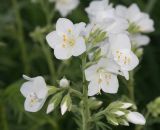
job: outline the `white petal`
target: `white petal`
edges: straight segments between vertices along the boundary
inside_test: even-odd
[[[108,76],[105,80],[104,78],[102,82],[102,86],[101,86],[103,91],[107,93],[109,93],[113,94],[117,93],[119,86],[118,80],[116,75],[109,73],[111,74],[107,73],[110,74],[106,76]]]
[[[91,81],[88,86],[88,96],[92,96],[99,93],[100,91],[100,87],[96,81],[94,80],[95,81]]]
[[[23,83],[20,89],[21,92],[24,97],[26,97],[31,93],[33,92],[33,82],[32,81],[28,81],[28,82]]]
[[[84,33],[86,24],[83,22],[73,25],[75,26],[75,31],[74,29],[75,33],[74,31],[76,37],[77,36],[78,36]]]
[[[50,103],[47,108],[47,112],[46,113],[48,114],[54,110],[54,103]]]
[[[117,7],[116,5],[116,14],[121,17],[126,17],[127,13],[127,8],[126,7],[122,5],[118,5]]]
[[[129,71],[132,70],[139,64],[139,60],[137,56],[130,50],[124,49],[119,49],[118,51],[114,51],[113,53],[114,59],[121,67],[122,71],[123,70]]]
[[[125,70],[121,69],[121,73],[122,71],[121,75],[124,76],[126,80],[129,80],[129,72]]]
[[[64,115],[68,108],[67,107],[67,102],[64,102],[61,106],[61,114]]]
[[[139,47],[147,45],[150,41],[150,38],[148,36],[139,34],[135,34],[137,35],[131,35],[130,37],[134,48],[135,45],[135,47]]]
[[[59,18],[56,24],[56,30],[58,34],[59,35],[63,35],[63,34],[68,32],[69,28],[70,29],[72,30],[74,27],[73,23],[68,19],[64,18]]]
[[[79,0],[68,0],[64,2],[60,0],[57,0],[56,3],[56,9],[60,12],[63,17],[65,17],[74,9],[78,6],[79,2]]]
[[[72,49],[72,52],[73,56],[78,56],[82,54],[82,53],[86,51],[86,47],[84,39],[81,37],[77,39],[75,44]]]
[[[129,38],[126,34],[120,34],[116,35],[112,35],[109,37],[109,41],[111,45],[111,49],[113,50],[124,49],[131,49],[131,44]]]
[[[153,28],[154,23],[153,20],[152,20],[148,18],[144,18],[146,19],[142,19],[138,24],[139,28],[140,26],[140,31],[148,33],[149,32],[153,32],[154,30],[154,26]]]
[[[105,30],[110,34],[115,34],[122,33],[126,31],[129,25],[128,24],[127,20],[121,18],[117,18],[116,20],[110,22],[112,23],[108,26],[107,27]]]
[[[47,99],[41,99],[37,102],[36,102],[33,104],[31,100],[33,100],[28,96],[25,101],[25,102],[24,106],[26,111],[31,112],[36,112],[40,110],[43,106],[46,100]]]
[[[85,69],[85,76],[87,81],[89,81],[94,80],[96,76],[97,66],[98,65],[93,65],[89,67],[90,68]]]
[[[126,116],[128,120],[128,121],[134,124],[144,125],[146,121],[143,115],[137,112],[131,112]]]
[[[65,47],[65,48],[61,45],[57,45],[59,46],[56,46],[54,50],[54,54],[57,59],[65,60],[69,59],[72,55],[71,50],[69,47]]]
[[[44,79],[42,76],[38,76],[34,78],[33,86],[34,90],[35,94],[36,92],[37,97],[41,99],[42,98],[46,98],[48,93],[48,89]]]
[[[60,35],[59,37],[56,31],[54,31],[50,33],[46,36],[46,39],[50,47],[54,49],[56,44],[60,44],[62,42],[62,38],[61,40]]]
[[[133,4],[128,8],[128,12],[127,15],[128,13],[127,18],[128,18],[130,22],[134,22],[138,21],[141,17],[142,16],[138,6],[136,5],[138,4]]]
[[[26,75],[23,75],[23,77],[25,80],[29,80],[29,81],[33,79]]]
[[[121,74],[120,71],[120,67],[114,60],[110,58],[106,58],[106,64],[105,69],[109,72],[116,74]]]

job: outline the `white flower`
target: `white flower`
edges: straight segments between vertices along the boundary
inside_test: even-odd
[[[54,49],[54,53],[56,58],[59,59],[63,60],[68,59],[72,56],[78,56],[82,54],[82,53],[86,51],[86,47],[84,38],[81,35],[81,34],[85,27],[85,23],[73,24],[70,20],[63,18],[61,18],[57,21],[56,26],[56,31],[54,31],[48,34],[46,38],[50,47]]]
[[[63,17],[67,16],[70,12],[78,6],[79,2],[79,0],[50,0],[51,2],[54,1],[56,5],[55,6],[56,10],[58,10]]]
[[[63,78],[61,79],[59,85],[60,83],[60,87],[68,87],[70,83],[69,82],[66,78]]]
[[[108,42],[105,43],[104,47],[107,47],[104,49],[106,50],[106,54],[104,54],[104,50],[103,50],[104,48],[102,47],[101,46],[102,50],[102,54],[107,56],[105,57],[113,58],[115,62],[119,65],[120,69],[120,70],[128,81],[129,77],[128,71],[131,71],[132,70],[138,65],[139,61],[137,57],[131,50],[131,44],[129,38],[126,34],[116,34],[118,35],[113,35],[109,36],[109,38]]]
[[[143,115],[137,112],[128,112],[130,113],[126,115],[127,120],[132,123],[135,124],[143,125],[147,122],[146,121]]]
[[[139,6],[138,8],[137,4],[133,4],[128,8],[127,8],[124,6],[120,5],[116,7],[116,14],[122,17],[123,18],[127,19],[129,22],[130,26],[134,26],[137,30],[137,31],[144,32],[150,32],[154,31],[153,23],[154,25],[154,23],[152,19],[150,19],[149,15],[140,11]]]
[[[90,81],[88,88],[88,95],[91,96],[96,95],[94,94],[100,93],[101,88],[104,92],[109,93],[117,93],[119,85],[118,82],[117,75],[113,73],[110,72],[110,70],[114,70],[114,66],[112,66],[111,62],[107,61],[107,59],[103,59],[103,57],[97,64],[93,65],[85,70],[85,74],[87,82],[88,81]]]
[[[90,19],[90,21],[97,23],[97,22],[99,23],[103,21],[104,19],[109,18],[113,18],[114,16],[114,10],[111,3],[110,5],[108,0],[100,0],[98,1],[92,1],[89,6],[90,7],[88,7],[85,9],[88,14],[88,15]]]
[[[126,30],[128,27],[128,22],[124,19],[120,17],[117,14],[116,16],[115,9],[111,6],[113,5],[108,3],[110,2],[107,0],[98,0],[100,1],[95,1],[91,2],[88,8],[86,8],[86,12],[87,12],[90,19],[90,22],[96,24],[102,28],[100,29],[102,29],[108,33],[106,34],[113,34],[122,32],[126,31]]]
[[[140,34],[134,34],[130,35],[130,38],[133,48],[138,48],[149,44],[150,40],[150,38],[148,36]]]
[[[26,98],[24,106],[26,111],[32,112],[36,112],[40,110],[44,104],[46,100],[48,93],[48,89],[45,82],[44,78],[40,76],[32,78],[31,78],[27,76],[23,75],[24,79],[29,80],[23,84],[20,90],[24,97]]]

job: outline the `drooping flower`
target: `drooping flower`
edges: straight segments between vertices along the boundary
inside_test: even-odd
[[[63,60],[68,59],[72,56],[78,56],[82,54],[82,53],[86,51],[86,47],[84,38],[81,35],[81,34],[85,27],[85,23],[73,24],[70,20],[63,18],[59,18],[56,24],[56,31],[54,31],[50,33],[46,36],[47,41],[50,46],[50,47],[54,49],[54,53],[56,58],[59,59]]]
[[[101,89],[105,92],[108,93],[117,93],[119,85],[118,82],[117,75],[115,73],[111,73],[114,68],[109,60],[105,59],[102,58],[97,64],[91,66],[85,70],[85,72],[86,80],[89,81],[88,90],[88,95],[91,96],[95,95],[96,94],[100,93]]]
[[[116,7],[116,14],[121,17],[127,19],[129,23],[129,31],[134,32],[141,32],[146,33],[155,31],[154,30],[154,26],[153,28],[154,23],[152,19],[150,19],[149,15],[147,13],[141,12],[138,6],[136,5],[138,4],[132,4],[130,7],[126,8],[125,6],[119,5]]]
[[[58,10],[63,17],[67,16],[68,14],[78,6],[79,2],[79,0],[48,0],[51,2],[55,2],[55,6],[56,10]]]
[[[138,65],[139,61],[136,55],[132,52],[131,47],[131,45],[129,37],[125,34],[119,34],[115,35],[112,35],[110,36],[108,41],[106,42],[102,48],[102,55],[107,55],[105,56],[113,59],[114,59],[115,62],[119,65],[120,69],[121,73],[122,72],[126,79],[129,79],[129,76],[128,71],[131,71],[132,70]],[[105,48],[105,52],[104,50]]]
[[[20,90],[23,96],[26,98],[24,106],[26,111],[32,112],[36,112],[40,110],[44,104],[47,98],[48,93],[48,89],[45,82],[44,78],[40,76],[32,78],[31,78],[27,76],[23,75],[23,78],[27,80],[29,80],[23,84]]]

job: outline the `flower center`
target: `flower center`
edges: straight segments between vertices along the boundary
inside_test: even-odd
[[[36,93],[32,93],[29,95],[30,99],[30,104],[29,102],[30,107],[32,107],[38,102],[40,102],[40,100],[37,96]]]
[[[118,50],[116,52],[116,58],[118,62],[124,64],[125,65],[129,65],[131,61],[131,60],[130,56],[125,53]]]
[[[72,36],[68,36],[65,34],[63,34],[63,42],[62,47],[65,48],[69,45],[71,47],[75,45],[75,40],[73,36],[71,35],[72,31],[71,29],[68,29],[68,33]]]

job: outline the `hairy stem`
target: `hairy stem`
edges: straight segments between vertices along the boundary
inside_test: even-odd
[[[135,102],[134,89],[134,71],[131,71],[129,74],[128,88],[129,96],[130,99],[134,102]]]
[[[150,2],[149,0],[145,10],[147,13],[151,13],[155,5],[157,0],[150,0]]]
[[[82,66],[83,80],[83,104],[82,119],[82,124],[83,122],[82,126],[82,130],[89,130],[88,121],[89,123],[89,115],[88,100],[88,95],[86,83],[85,77],[84,70],[86,63],[86,54],[83,54],[82,59]]]
[[[5,106],[0,106],[1,118],[0,122],[1,121],[0,125],[1,124],[0,126],[2,127],[3,130],[9,130],[8,123],[7,124],[7,119],[6,115]],[[2,125],[3,126],[1,126],[1,125]]]
[[[13,7],[15,14],[16,21],[17,31],[17,38],[21,52],[21,57],[23,64],[24,68],[24,72],[27,73],[29,73],[30,68],[29,67],[27,55],[26,44],[25,46],[24,38],[23,25],[22,20],[20,14],[19,8],[18,5],[17,0],[12,0]]]

